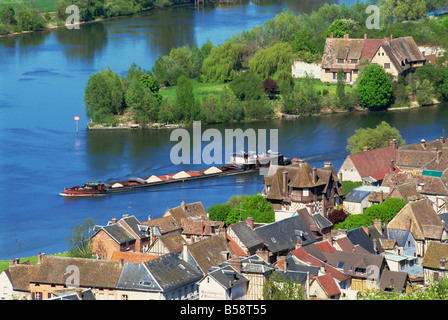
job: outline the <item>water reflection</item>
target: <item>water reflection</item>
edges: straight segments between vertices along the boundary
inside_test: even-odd
[[[108,35],[108,31],[103,22],[98,22],[96,23],[90,23],[81,25],[79,29],[75,29],[59,28],[54,30],[54,34],[59,43],[64,45],[63,50],[67,58],[71,60],[91,61],[99,54],[100,54],[107,44],[109,39]]]

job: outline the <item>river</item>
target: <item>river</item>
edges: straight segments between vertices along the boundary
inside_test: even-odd
[[[0,259],[31,256],[41,252],[49,254],[65,251],[67,247],[65,240],[76,224],[91,216],[97,224],[104,225],[113,217],[119,218],[124,214],[134,214],[140,221],[160,217],[168,208],[177,206],[182,202],[202,201],[206,208],[215,203],[225,202],[232,194],[252,194],[262,191],[263,177],[256,173],[168,186],[96,198],[66,198],[59,195],[63,188],[81,184],[88,181],[179,172],[205,166],[173,165],[170,161],[170,151],[175,143],[170,141],[170,130],[121,131],[91,132],[86,130],[87,118],[82,104],[85,85],[90,75],[110,66],[114,71],[124,75],[133,62],[149,70],[159,55],[168,53],[171,48],[196,42],[200,45],[210,40],[217,46],[231,36],[273,17],[285,8],[307,12],[320,5],[323,1],[261,0],[256,3],[245,1],[240,5],[199,9],[192,6],[175,7],[107,21],[82,25],[80,30],[57,29],[52,31],[0,38],[0,143],[1,147],[0,168]],[[289,157],[299,157],[320,168],[328,160],[338,169],[347,154],[345,150],[347,139],[359,127],[374,126],[383,120],[398,128],[408,143],[418,142],[422,138],[429,140],[439,138],[447,127],[448,111],[446,104],[427,108],[391,112],[339,114],[293,120],[279,120],[216,127],[222,131],[227,128],[278,129],[280,151]],[[77,135],[74,116],[80,116],[79,131]]]

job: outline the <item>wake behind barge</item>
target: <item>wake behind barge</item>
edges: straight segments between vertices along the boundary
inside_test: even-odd
[[[264,167],[269,167],[271,163],[282,165],[287,165],[291,163],[290,159],[286,158],[281,154],[277,153],[271,153],[258,155],[254,152],[240,152],[232,155],[230,162],[225,164],[224,166],[212,167],[205,169],[190,171],[183,171],[175,173],[156,176],[155,175],[145,178],[131,178],[123,181],[107,182],[89,182],[84,184],[84,186],[77,186],[69,188],[64,188],[64,192],[59,194],[62,196],[73,197],[100,196],[113,193],[129,191],[181,182],[187,182],[201,179],[228,176],[256,171]]]

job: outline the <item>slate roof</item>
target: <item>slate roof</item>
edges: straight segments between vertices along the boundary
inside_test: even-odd
[[[235,224],[233,224],[228,228],[233,230],[233,231],[241,242],[249,249],[258,247],[262,245],[263,245],[263,239],[259,237],[256,231],[254,231],[247,222],[248,221],[242,221]]]
[[[369,236],[364,230],[363,227],[359,227],[354,229],[347,231],[347,236],[351,243],[355,244],[353,245],[358,245],[365,249],[368,252],[372,254],[376,254],[376,252],[374,248],[372,240]]]
[[[233,287],[241,285],[250,282],[247,278],[230,266],[224,266],[224,267],[213,270],[208,273],[208,275],[216,280],[221,286],[227,290]]]
[[[92,237],[102,230],[104,231],[113,239],[119,244],[123,244],[127,242],[134,241],[137,239],[129,232],[123,227],[117,223],[115,223],[110,225],[104,226],[96,226],[94,229],[94,233]]]
[[[319,272],[320,267],[318,266],[309,265],[305,265],[297,263],[291,255],[288,255],[286,259],[286,270],[292,271],[309,272],[311,276],[317,276]]]
[[[179,253],[175,252],[170,254],[162,256],[160,258],[144,263],[149,272],[164,292],[170,291],[189,284],[199,281],[202,277],[202,273],[198,271],[192,266],[180,258]]]
[[[122,289],[139,291],[160,292],[164,290],[158,283],[148,270],[144,263],[125,263],[124,267],[118,282],[117,287],[118,289]]]
[[[314,215],[313,213],[313,218],[317,224],[320,229],[322,230],[333,226],[333,223],[326,218],[321,214],[319,213],[315,213]]]
[[[147,226],[143,226],[138,219],[134,216],[127,216],[129,217],[125,217],[120,220],[121,223],[125,223],[137,236],[138,238],[143,239],[148,237],[148,233],[146,232],[147,228]]]
[[[271,264],[267,263],[257,255],[253,255],[246,258],[242,258],[241,260],[242,266],[242,270],[241,268],[242,273],[255,274],[263,274],[265,275],[270,273],[276,268]]]
[[[409,279],[408,274],[405,272],[392,271],[388,270],[384,270],[381,274],[380,283],[379,282],[380,288],[380,289],[384,291],[386,289],[391,288],[393,287],[395,292],[402,292],[405,288],[406,290],[407,283]]]
[[[254,229],[258,235],[264,242],[267,245],[270,252],[275,253],[293,249],[299,240],[301,241],[302,245],[306,245],[315,241],[315,239],[311,232],[307,227],[299,215],[297,215],[280,220]]]
[[[367,273],[361,273],[357,272],[357,268],[366,269],[370,266],[376,266],[381,271],[385,264],[385,260],[383,256],[375,254],[358,252],[351,252],[338,251],[331,253],[324,253],[327,258],[327,263],[333,266],[333,267],[342,269],[345,274],[352,276],[356,276],[360,277],[367,278]]]
[[[398,246],[400,247],[404,247],[408,244],[406,242],[409,236],[410,232],[409,230],[395,229],[391,228],[387,228],[387,234],[389,239],[395,239]]]

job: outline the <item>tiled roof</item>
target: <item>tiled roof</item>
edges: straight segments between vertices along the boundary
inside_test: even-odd
[[[31,276],[34,266],[32,265],[17,264],[4,271],[11,282],[13,287],[15,291],[23,291],[30,292],[30,280]]]
[[[141,263],[149,261],[155,259],[159,257],[158,255],[149,254],[134,252],[128,252],[116,251],[112,254],[111,261],[120,261],[122,258],[125,262],[140,263]]]
[[[242,257],[248,256],[248,254],[232,239],[227,233],[226,237],[229,245],[232,250],[237,256]]]
[[[432,241],[434,242],[429,242],[425,255],[423,259],[422,266],[426,268],[439,269],[443,269],[448,268],[448,243],[443,243]],[[444,262],[446,267],[443,267]]]
[[[418,240],[430,239],[441,240],[442,235],[446,232],[444,224],[434,210],[431,204],[428,203],[426,199],[413,202],[407,203],[403,208],[388,224],[388,228],[393,229],[397,229],[408,230],[406,219],[410,219],[411,226],[410,230],[414,238]]]
[[[387,186],[391,188],[391,189],[396,187],[407,183],[412,185],[420,194],[447,195],[448,195],[448,188],[445,184],[441,178],[433,176],[426,176],[417,174],[413,174],[409,172],[407,173],[387,174],[383,181],[382,186]],[[417,187],[420,185],[422,187],[420,191]]]
[[[147,226],[154,227],[158,227],[160,232],[162,235],[176,230],[181,230],[181,225],[176,223],[176,222],[172,216],[165,216],[167,217],[163,217],[146,221],[142,222],[142,224]]]
[[[173,232],[160,236],[159,241],[163,243],[167,249],[171,252],[177,251],[178,252],[182,252],[183,246],[188,243],[187,242],[179,232]]]
[[[332,276],[328,274],[320,276],[319,276],[315,278],[326,293],[329,296],[340,295],[341,293],[339,289]]]
[[[223,256],[222,252],[229,252],[231,257],[236,257],[235,253],[231,249],[224,235],[217,235],[211,237],[192,244],[187,247],[189,252],[202,272],[206,274],[211,267],[216,266],[227,260]]]
[[[393,286],[395,292],[402,292],[406,287],[408,279],[408,275],[406,272],[392,271],[388,270],[384,270],[381,274],[380,283],[380,289],[384,291],[385,289],[392,288]]]
[[[383,147],[361,152],[355,154],[349,155],[349,156],[361,177],[362,178],[368,177],[380,173],[382,174],[387,171],[391,172],[396,172],[397,168],[392,164],[395,163],[396,155],[396,148],[392,145]],[[390,171],[391,164],[395,167],[394,171]]]
[[[67,278],[71,273],[70,268],[75,267],[79,268],[79,285],[82,287],[107,288],[116,288],[124,264],[118,261],[103,260],[79,258],[73,258],[54,256],[43,256],[40,265],[39,263],[35,265],[30,281],[33,283],[39,283],[65,285]]]

